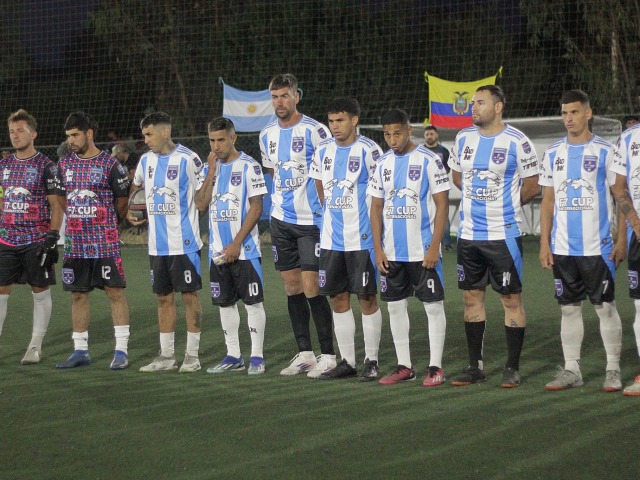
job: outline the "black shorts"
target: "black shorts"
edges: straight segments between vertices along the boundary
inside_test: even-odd
[[[56,284],[55,274],[55,270],[53,266],[46,268],[40,266],[41,258],[36,255],[39,247],[38,243],[19,246],[11,246],[0,243],[0,285],[5,286],[16,284],[27,284],[37,287],[44,287]]]
[[[377,291],[376,279],[377,273],[374,261],[373,250],[347,251],[338,251],[321,249],[320,255],[319,286],[321,295],[335,295],[345,292],[360,295],[375,295]]]
[[[389,272],[385,275],[380,275],[380,283],[381,299],[387,302],[402,300],[409,297],[414,294],[420,301],[429,303],[444,300],[444,292],[442,266],[441,258],[435,268],[431,269],[425,269],[422,265],[422,261],[412,262],[401,262],[389,261]]]
[[[510,239],[481,241],[475,240],[459,239],[457,245],[457,265],[458,287],[463,290],[478,290],[484,288],[490,281],[493,290],[503,295],[522,293],[522,241],[520,237]]]
[[[272,217],[271,223],[272,249],[276,271],[285,271],[299,268],[303,271],[319,271],[320,243],[320,231],[318,227],[314,225],[297,225],[281,221]]]
[[[249,260],[241,260],[228,264],[216,265],[210,261],[209,265],[211,296],[213,305],[218,305],[224,307],[234,305],[238,300],[242,300],[245,305],[251,305],[263,302],[264,297],[263,290],[263,283],[261,262],[260,258]]]
[[[150,270],[152,290],[154,294],[167,294],[173,291],[181,293],[185,293],[197,291],[201,289],[202,285],[200,269],[200,250],[189,254],[162,256],[150,256]]]
[[[640,245],[636,237],[635,233],[632,233],[628,242],[628,276],[629,296],[634,299],[640,299],[640,284],[639,280],[640,264]]]
[[[104,289],[104,287],[117,288],[126,288],[126,280],[122,264],[122,257],[105,257],[103,258],[88,259],[82,258],[65,258],[62,267],[62,272],[63,290],[73,292],[90,292],[95,288]]]
[[[588,296],[592,304],[599,305],[605,302],[613,302],[615,298],[615,266],[614,262],[601,256],[586,256],[582,257],[558,255],[553,255],[554,262],[553,269],[555,292],[555,297],[560,305],[567,305],[583,301]]]

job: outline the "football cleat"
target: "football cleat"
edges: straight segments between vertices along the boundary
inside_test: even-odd
[[[364,363],[364,367],[362,372],[359,378],[359,381],[364,382],[368,382],[376,380],[379,378],[379,368],[377,360],[370,360],[367,358]]]
[[[603,384],[603,390],[606,392],[616,392],[622,390],[623,386],[622,385],[620,371],[616,370],[607,370],[606,373],[605,380]]]
[[[477,383],[484,382],[487,377],[483,370],[477,367],[468,366],[463,372],[452,379],[451,385],[456,386],[466,386]]]
[[[245,370],[245,365],[241,356],[238,358],[227,355],[223,360],[213,367],[207,368],[207,373],[216,374],[228,372],[233,371],[240,371]]]
[[[68,369],[82,366],[86,366],[90,364],[90,356],[88,350],[74,350],[70,356],[63,362],[56,364],[56,368],[61,369]]]
[[[351,377],[357,376],[357,370],[348,363],[346,359],[344,359],[330,370],[325,372],[321,374],[318,378],[325,380],[346,378]]]
[[[315,366],[308,372],[307,377],[316,379],[321,377],[320,376],[324,373],[329,371],[336,367],[336,356],[328,354],[322,354],[316,358],[317,362]]]
[[[415,371],[411,368],[407,367],[403,365],[398,365],[394,371],[382,378],[379,382],[379,384],[384,385],[390,385],[397,384],[403,382],[416,380]]]
[[[200,370],[201,366],[198,355],[190,355],[186,352],[184,358],[182,365],[180,366],[179,373],[192,373]]]
[[[505,367],[500,387],[505,388],[515,388],[520,386],[522,379],[520,374],[518,370],[508,367]]]
[[[625,388],[623,392],[624,396],[640,396],[640,375],[637,375],[633,383]]]
[[[21,365],[30,365],[40,363],[42,359],[42,353],[40,349],[36,346],[30,346],[27,350],[21,361]]]
[[[572,371],[561,368],[563,367],[558,367],[558,371],[554,379],[550,382],[545,385],[545,390],[552,391],[564,390],[573,387],[580,387],[584,385],[580,372],[576,373]]]
[[[178,367],[176,361],[175,356],[167,357],[159,355],[149,364],[140,368],[139,371],[142,372],[152,372],[169,371],[176,370]]]
[[[423,387],[432,387],[441,385],[444,383],[445,379],[444,373],[442,368],[435,366],[429,366],[428,369],[427,375],[423,382]]]
[[[128,357],[127,353],[120,350],[115,350],[114,356],[112,361],[110,365],[110,370],[120,370],[125,369],[129,366]]]
[[[312,351],[304,351],[297,354],[291,361],[289,366],[282,370],[281,369],[280,375],[287,376],[291,376],[299,374],[308,372],[316,365],[317,361],[315,356]]]
[[[265,360],[261,357],[255,357],[251,356],[248,371],[248,375],[257,375],[264,374],[266,369]]]

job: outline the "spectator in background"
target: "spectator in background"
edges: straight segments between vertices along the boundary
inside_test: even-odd
[[[439,136],[437,128],[432,125],[426,125],[424,133],[425,146],[440,157],[440,159],[448,175],[451,169],[448,164],[449,156],[450,155],[448,149],[443,146],[439,143]],[[442,243],[445,250],[448,251],[452,250],[452,243],[450,231],[450,221],[448,216],[447,218]]]
[[[134,152],[130,152],[127,147],[121,144],[116,144],[112,149],[112,156],[118,160],[127,169],[129,176],[130,180],[133,180],[134,173],[136,168],[139,161],[139,155]]]
[[[636,115],[630,115],[624,117],[622,123],[622,127],[623,131],[624,131],[639,123],[640,123],[640,117]]]
[[[3,149],[2,151],[1,158],[3,159],[7,158],[12,154],[11,150],[7,149]]]

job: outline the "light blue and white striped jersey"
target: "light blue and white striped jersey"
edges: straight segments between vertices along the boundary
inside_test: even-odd
[[[431,243],[436,210],[432,194],[450,190],[449,178],[440,157],[422,145],[404,155],[397,155],[391,150],[387,151],[379,161],[369,182],[367,194],[384,200],[383,215],[383,248],[389,260],[402,262],[422,261]]]
[[[200,237],[199,224],[199,215],[194,202],[195,192],[201,188],[204,179],[203,172],[203,163],[197,154],[179,143],[173,151],[165,155],[158,155],[150,151],[142,156],[136,169],[134,180],[136,186],[143,186],[145,190],[149,229],[148,240],[149,254],[155,256],[180,255],[199,251],[203,245]]]
[[[333,138],[323,141],[315,151],[309,174],[312,178],[323,181],[324,199],[323,223],[321,233],[321,248],[326,250],[345,251],[370,250],[373,246],[369,216],[370,200],[366,193],[368,182],[375,169],[376,164],[383,152],[376,143],[360,134],[352,145],[341,147]]]
[[[242,226],[250,207],[249,198],[257,196],[261,196],[268,193],[260,164],[244,152],[240,152],[240,157],[228,163],[218,161],[216,174],[212,191],[212,197],[209,207],[209,230],[210,234],[209,249],[209,259],[216,253],[222,252],[225,246],[232,243]],[[247,260],[261,257],[259,234],[257,224],[243,242],[239,259]],[[204,176],[209,168],[206,164]]]
[[[274,175],[271,216],[279,220],[298,225],[315,225],[320,227],[322,222],[322,208],[319,201],[315,184],[315,180],[309,177],[309,170],[313,154],[319,143],[331,136],[326,126],[304,115],[301,120],[294,126],[287,128],[281,128],[277,119],[271,122],[261,131],[259,141],[264,168],[274,168]]]
[[[632,198],[634,208],[636,212],[640,211],[640,124],[636,124],[622,133],[618,140],[615,150],[614,161],[611,168],[614,172],[626,177],[630,197]],[[633,230],[627,220],[627,240],[631,240]]]
[[[540,164],[539,185],[546,187],[552,187],[555,194],[555,201],[551,245],[552,252],[559,255],[580,256],[609,255],[613,247],[610,221],[613,214],[612,198],[609,187],[615,183],[616,174],[611,168],[614,157],[614,146],[595,135],[589,142],[577,145],[569,144],[566,137],[548,147]]]
[[[518,129],[506,125],[505,129],[496,135],[488,137],[480,134],[477,126],[471,127],[459,131],[452,147],[449,162],[450,168],[462,174],[462,192],[460,208],[459,238],[471,240],[501,240],[520,236],[521,212],[520,190],[522,178],[538,175],[538,158],[532,142]]]

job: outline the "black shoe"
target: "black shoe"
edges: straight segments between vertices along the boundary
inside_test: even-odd
[[[367,358],[364,363],[364,368],[360,376],[359,380],[362,382],[368,382],[373,381],[378,379],[379,375],[379,368],[377,360],[370,360]]]
[[[519,387],[522,381],[521,376],[518,370],[509,367],[505,367],[503,374],[502,381],[500,386],[503,388],[512,388]]]
[[[348,363],[345,358],[334,367],[334,368],[328,371],[321,374],[318,378],[326,380],[346,378],[349,377],[357,376],[357,370]]]
[[[483,370],[482,370],[477,367],[468,366],[463,372],[452,379],[451,385],[456,386],[467,386],[471,384],[483,382],[485,381],[487,377]]]

